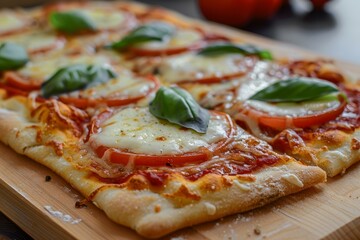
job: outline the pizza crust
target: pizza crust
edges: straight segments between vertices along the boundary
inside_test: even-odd
[[[133,229],[143,236],[151,238],[159,237],[178,229],[213,220],[228,215],[249,210],[263,205],[283,196],[305,189],[326,180],[326,175],[320,168],[304,166],[290,159],[283,165],[276,165],[272,167],[268,167],[249,175],[229,176],[223,176],[212,174],[208,174],[194,182],[186,180],[178,174],[174,174],[167,180],[164,189],[159,189],[149,185],[144,177],[136,176],[121,186],[103,183],[89,176],[90,172],[85,169],[80,169],[66,159],[67,150],[65,145],[63,157],[59,155],[54,147],[37,141],[37,130],[33,126],[39,123],[31,123],[28,118],[29,114],[21,98],[12,99],[0,102],[2,106],[0,113],[1,130],[0,140],[9,145],[17,152],[27,156],[48,167],[61,176],[87,198],[93,193],[97,192],[92,199],[93,203],[100,208],[114,221]],[[50,137],[45,141],[55,140]],[[58,142],[61,138],[54,136]]]
[[[172,202],[165,198],[160,194],[155,194],[147,190],[143,190],[132,192],[115,188],[105,190],[99,193],[94,200],[99,207],[103,209],[110,218],[114,221],[130,227],[134,229],[143,236],[153,238],[162,236],[175,230],[200,223],[211,221],[232,214],[242,212],[264,205],[286,195],[300,191],[317,183],[325,181],[326,177],[324,172],[316,167],[307,167],[294,162],[292,162],[284,166],[274,167],[270,167],[254,174],[255,181],[245,184],[246,188],[238,185],[243,183],[235,183],[236,179],[230,179],[230,186],[222,186],[222,189],[217,191],[203,192],[200,200],[192,202],[182,207],[176,208]],[[198,190],[211,177],[218,177],[208,175],[200,181],[193,183],[185,183],[189,189],[193,188]],[[286,176],[294,176],[295,179],[302,184],[297,184]],[[160,205],[160,209],[156,208]]]

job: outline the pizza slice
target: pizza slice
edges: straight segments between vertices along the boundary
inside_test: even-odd
[[[37,103],[25,97],[4,98],[0,101],[1,141],[10,146],[16,151],[29,157],[48,167],[60,175],[116,222],[129,227],[146,237],[159,237],[181,228],[216,219],[231,214],[245,211],[261,206],[278,198],[307,188],[326,180],[325,172],[317,167],[302,165],[290,157],[276,153],[267,143],[250,135],[236,125],[227,114],[199,108],[186,92],[177,88],[161,88],[150,107],[136,107],[132,106],[114,109],[103,108],[92,114],[53,100]],[[178,107],[170,113],[161,111],[163,104],[174,104]],[[186,109],[196,112],[195,121],[187,117]]]
[[[224,49],[218,48],[218,52],[213,55],[202,56],[197,55],[191,59],[178,63],[176,59],[168,58],[154,67],[160,69],[157,73],[165,84],[176,84],[190,91],[200,104],[205,107],[222,111],[229,113],[237,122],[241,126],[257,137],[269,142],[276,150],[286,153],[307,164],[321,166],[331,177],[343,172],[354,163],[360,160],[359,141],[359,82],[343,76],[336,68],[332,62],[324,60],[310,61],[265,61],[253,56],[248,56],[230,49]],[[226,74],[227,69],[233,65],[225,64],[228,68],[218,64],[218,59],[222,58],[224,63],[233,60],[234,53],[244,63],[251,62],[252,66],[244,71],[243,76],[233,77]],[[198,76],[214,76],[214,72],[218,73],[210,82],[203,78],[198,79]],[[233,68],[239,72],[244,64]],[[186,81],[182,80],[181,76],[188,76]],[[206,57],[206,61],[200,59]],[[196,61],[195,65],[192,61]]]

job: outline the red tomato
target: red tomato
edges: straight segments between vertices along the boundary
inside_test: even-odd
[[[217,22],[237,27],[242,26],[248,23],[253,19],[262,20],[266,20],[271,18],[275,14],[282,4],[284,0],[224,0],[220,1],[214,0],[199,0],[199,6],[202,13],[207,19]]]
[[[99,146],[94,149],[96,153],[99,157],[104,157],[105,151],[109,159],[112,163],[116,163],[126,165],[131,161],[137,166],[153,166],[157,167],[162,166],[168,166],[169,164],[172,166],[183,166],[187,164],[198,163],[206,161],[210,159],[215,154],[220,152],[231,142],[236,128],[231,118],[226,114],[218,112],[212,111],[212,114],[219,115],[223,117],[225,121],[227,121],[229,128],[227,133],[227,137],[215,143],[208,149],[204,148],[200,148],[197,152],[190,152],[181,154],[171,155],[153,155],[137,153],[127,152],[129,151],[114,148],[110,148],[105,146]],[[91,134],[98,133],[101,129],[101,123],[111,116],[112,112],[110,111],[105,111],[92,120],[92,121],[89,127],[89,133],[85,140],[88,141]]]
[[[254,13],[254,18],[260,20],[267,20],[273,17],[274,15],[278,10],[281,6],[283,2],[283,0],[267,0],[265,1],[261,0],[257,0],[257,4]]]
[[[92,107],[100,104],[104,104],[108,106],[120,106],[129,104],[134,103],[144,98],[150,94],[158,89],[160,85],[158,79],[152,76],[148,76],[146,79],[151,82],[155,83],[154,87],[149,89],[148,91],[138,96],[121,96],[115,97],[103,96],[103,98],[95,99],[97,98],[80,98],[72,97],[65,95],[59,97],[59,100],[67,104],[70,104],[79,108],[83,108]]]
[[[193,43],[195,44],[185,47],[172,48],[164,49],[150,49],[131,47],[129,50],[136,56],[143,57],[143,56],[147,57],[162,56],[167,55],[165,56],[179,54],[187,51],[196,50],[202,47],[204,44],[203,42],[199,42],[197,43]]]
[[[36,90],[40,89],[41,85],[42,82],[39,80],[28,78],[26,78],[22,76],[14,71],[8,71],[4,73],[4,78],[6,83],[11,86],[17,88],[21,90],[28,91]]]
[[[315,9],[319,10],[324,8],[325,4],[331,0],[311,0],[311,2],[314,8]]]
[[[24,97],[28,96],[29,92],[27,92],[20,90],[17,88],[12,87],[2,83],[1,81],[0,84],[0,89],[4,89],[10,97],[11,96],[26,96]]]
[[[256,7],[257,0],[220,0],[222,1],[214,0],[199,0],[199,6],[202,13],[209,20],[229,25],[234,26],[242,26],[246,24],[252,20],[253,14]]]
[[[278,130],[282,130],[288,128],[289,128],[289,124],[295,127],[304,128],[323,124],[336,118],[343,112],[347,104],[346,100],[342,97],[339,98],[341,104],[336,108],[321,113],[304,116],[293,117],[283,116],[272,116],[265,112],[260,111],[253,108],[249,108],[245,113],[248,117],[255,119],[259,124],[273,128]]]
[[[185,83],[191,83],[208,84],[219,83],[226,80],[230,80],[239,77],[243,76],[247,73],[243,71],[240,72],[223,76],[219,77],[217,76],[209,77],[193,80],[183,80],[177,83],[180,83],[178,84]]]

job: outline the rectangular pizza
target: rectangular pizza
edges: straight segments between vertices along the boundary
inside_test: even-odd
[[[276,52],[243,40],[241,35],[220,27],[199,23],[163,9],[149,7],[131,2],[73,2],[50,4],[31,9],[5,9],[0,11],[0,18],[4,20],[0,26],[0,140],[15,151],[49,168],[64,179],[83,195],[84,199],[73,204],[79,208],[91,202],[101,209],[113,221],[134,230],[143,237],[157,238],[180,229],[260,207],[277,199],[325,182],[326,178],[345,173],[346,169],[360,160],[360,83],[343,72],[329,59],[296,59],[277,56]]]

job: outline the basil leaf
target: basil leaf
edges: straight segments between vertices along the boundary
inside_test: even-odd
[[[150,41],[163,41],[166,37],[170,37],[175,31],[175,28],[171,25],[166,23],[160,22],[153,22],[139,27],[130,32],[130,33],[119,41],[112,44],[111,47],[115,49],[121,49],[137,43],[140,43]]]
[[[66,93],[82,89],[93,86],[93,85],[105,82],[117,76],[112,70],[101,66],[97,66],[81,64],[77,64],[59,69],[56,73],[51,76],[47,81],[43,83],[41,88],[42,94],[45,98],[55,95]]]
[[[261,49],[258,48],[252,45],[241,45],[229,43],[216,43],[208,46],[202,49],[198,52],[199,55],[210,56],[220,55],[225,54],[236,53],[244,55],[255,55],[264,60],[271,60],[273,59],[272,55],[269,51]]]
[[[186,128],[192,129],[199,133],[206,133],[210,119],[210,115],[208,111],[200,106],[198,104],[189,93],[182,89],[175,87],[165,88],[167,87],[161,87],[156,94],[155,98],[150,104],[149,108],[151,113],[155,116],[161,119],[164,119],[172,123],[182,126]]]
[[[329,82],[313,78],[307,78],[304,77],[300,78],[294,78],[277,82],[258,92],[249,98],[255,100],[278,103],[281,102],[299,102],[311,100],[330,94],[330,93],[339,92],[339,90],[336,85]]]
[[[21,46],[20,45],[8,42],[7,42],[0,44],[0,71],[7,70],[13,70],[21,67],[25,65],[29,60],[28,55],[25,49]]]
[[[69,11],[67,12],[55,12],[50,15],[50,19],[49,19],[51,24],[54,28],[63,32],[72,34],[73,33],[80,32],[85,30],[89,30],[93,31],[97,29],[94,22],[88,16],[83,13],[79,11]]]

